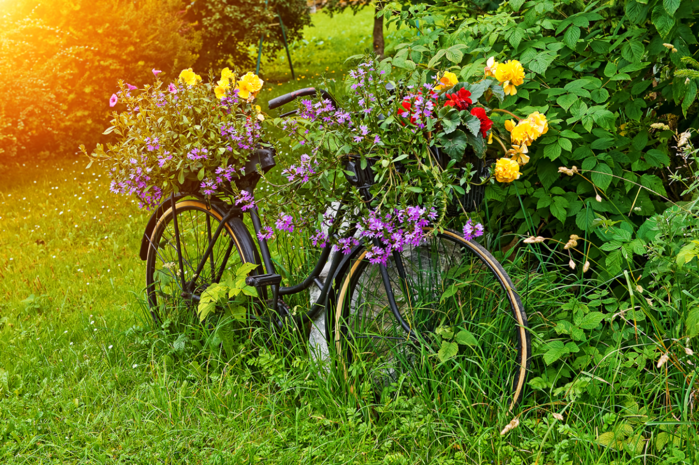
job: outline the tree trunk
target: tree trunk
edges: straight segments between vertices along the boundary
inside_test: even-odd
[[[380,59],[384,57],[384,47],[383,16],[379,17],[375,15],[374,19],[373,36],[373,49]],[[376,6],[375,14],[381,11],[383,5],[377,1]]]

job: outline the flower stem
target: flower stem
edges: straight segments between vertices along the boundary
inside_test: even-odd
[[[524,118],[522,118],[509,111],[502,109],[493,109],[490,111],[495,112],[501,112],[506,113],[512,116],[518,120],[520,121]]]

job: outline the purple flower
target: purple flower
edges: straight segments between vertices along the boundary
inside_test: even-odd
[[[271,239],[273,235],[273,231],[272,228],[268,227],[262,227],[260,231],[257,233],[257,237],[261,240],[267,240]]]
[[[282,231],[293,232],[294,228],[293,220],[293,216],[282,214],[281,213],[279,218],[276,222],[276,228]]]
[[[110,107],[114,107],[117,103],[118,102],[118,98],[116,94],[112,94],[111,99],[110,97],[109,103]]]
[[[168,88],[169,92],[174,94],[178,92],[177,87],[176,88],[175,84],[171,83]]]
[[[374,144],[379,144],[381,141],[380,137],[377,134],[374,139]]]
[[[253,196],[248,192],[243,190],[238,198],[235,202],[235,205],[242,204],[241,210],[244,211],[255,208],[255,202]]]
[[[364,125],[360,125],[360,130],[363,136],[364,136],[368,135],[369,129],[368,131],[368,127]]]
[[[464,238],[468,241],[472,241],[475,237],[479,237],[483,235],[484,231],[483,225],[479,223],[474,225],[471,219],[469,219],[464,226],[463,231]]]
[[[324,248],[327,244],[328,237],[326,233],[321,230],[316,230],[316,233],[312,236],[311,237],[312,244],[321,248]]]
[[[161,70],[157,70],[154,68],[153,67],[152,71],[155,77],[156,75],[156,78],[158,74],[162,72]]]
[[[138,89],[137,87],[132,85],[128,83],[126,83],[126,85],[129,91],[133,90],[137,90]]]

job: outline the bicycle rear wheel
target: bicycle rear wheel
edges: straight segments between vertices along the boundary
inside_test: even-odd
[[[240,218],[233,218],[227,222],[213,245],[211,254],[198,277],[194,275],[222,219],[222,215],[199,200],[184,200],[175,204],[180,248],[182,256],[182,270],[180,267],[175,230],[174,216],[172,207],[168,208],[159,219],[151,235],[146,264],[146,279],[148,300],[152,315],[156,321],[162,320],[162,313],[169,313],[184,307],[188,310],[194,311],[201,295],[211,284],[219,282],[227,270],[234,271],[242,263],[259,263],[254,245],[247,229]]]
[[[337,299],[330,337],[346,370],[357,359],[374,362],[373,383],[380,385],[395,381],[400,373],[410,371],[424,352],[420,346],[439,356],[434,358],[437,362],[448,359],[447,367],[456,362],[461,380],[478,386],[470,391],[474,397],[470,402],[490,404],[494,401],[512,408],[521,400],[530,351],[530,338],[527,328],[527,318],[520,300],[508,275],[494,257],[479,245],[468,241],[450,230],[432,235],[420,245],[394,254],[386,265],[387,279],[390,283],[390,292],[386,291],[380,265],[365,260],[366,249],[360,248],[350,257],[336,282]]]

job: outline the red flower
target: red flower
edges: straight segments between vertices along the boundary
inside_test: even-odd
[[[471,110],[470,114],[476,117],[480,120],[480,126],[481,132],[484,138],[487,136],[487,132],[492,128],[493,122],[488,117],[484,108],[480,107],[476,107]]]
[[[466,110],[468,106],[472,104],[471,96],[471,92],[463,88],[461,88],[455,93],[446,94],[447,100],[443,106],[448,106],[455,107],[459,110]]]

